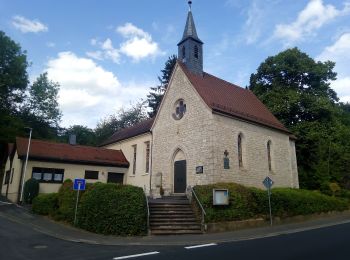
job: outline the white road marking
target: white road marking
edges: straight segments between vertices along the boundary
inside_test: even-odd
[[[13,203],[6,202],[4,201],[0,201],[0,205],[11,205]]]
[[[124,256],[112,258],[115,260],[122,259],[133,258],[137,257],[150,255],[159,254],[159,252],[156,251],[152,252],[151,252],[139,254]]]
[[[218,245],[215,243],[208,243],[210,244],[205,244],[192,246],[183,247],[186,249],[191,249],[205,247]]]

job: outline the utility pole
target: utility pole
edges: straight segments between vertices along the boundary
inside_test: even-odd
[[[32,128],[27,127],[24,129],[29,129],[30,131],[28,144],[27,149],[26,159],[25,163],[24,172],[22,180],[21,191],[20,199],[20,203],[23,203],[23,197],[24,185],[26,174],[28,158],[30,149],[31,140],[32,132]]]

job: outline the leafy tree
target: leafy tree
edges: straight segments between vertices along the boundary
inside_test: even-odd
[[[117,131],[124,128],[130,127],[146,119],[147,119],[147,114],[145,106],[145,101],[140,101],[133,105],[128,109],[122,108],[115,114],[109,116],[101,120],[100,121],[95,129],[96,138],[97,144],[100,144]]]
[[[70,135],[75,134],[76,136],[76,140],[77,144],[83,145],[94,146],[96,145],[96,136],[93,130],[93,129],[80,125],[73,125],[63,131],[63,135],[60,139],[64,142],[68,142],[69,138]]]
[[[155,87],[151,87],[151,90],[147,96],[148,106],[151,110],[152,111],[148,112],[149,116],[151,117],[155,116],[158,110],[160,104],[162,100],[164,94],[166,90],[172,74],[172,72],[175,66],[177,58],[175,54],[169,57],[165,64],[165,66],[163,70],[161,70],[162,76],[158,76],[159,84],[159,85]]]
[[[58,100],[59,84],[48,79],[47,73],[43,73],[38,77],[32,85],[29,90],[29,107],[30,113],[34,115],[42,121],[53,127],[58,127],[62,114],[58,106]]]
[[[318,189],[325,183],[340,182],[344,187],[348,179],[350,184],[350,169],[343,166],[350,166],[350,133],[349,129],[350,115],[347,105],[337,103],[338,99],[334,90],[330,88],[330,82],[336,79],[336,74],[333,70],[336,63],[330,61],[322,62],[317,62],[295,47],[282,52],[275,56],[269,57],[259,66],[256,73],[251,75],[249,87],[280,121],[297,136],[296,147],[298,163],[299,177],[301,187],[313,189]]]
[[[24,97],[24,91],[26,90],[28,82],[28,76],[26,70],[28,66],[26,52],[21,49],[20,45],[16,43],[11,39],[2,31],[0,31],[0,108],[1,112],[6,111],[12,111],[16,110],[18,104],[22,102]]]

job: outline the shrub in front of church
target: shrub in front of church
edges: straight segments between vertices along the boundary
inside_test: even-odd
[[[40,194],[36,197],[33,200],[32,205],[32,209],[33,213],[43,215],[48,215],[52,216],[56,214],[56,212],[58,209],[58,194],[56,193],[50,193],[48,194]]]
[[[199,199],[204,207],[206,211],[206,221],[210,222],[221,221],[239,220],[252,218],[256,216],[258,206],[253,193],[247,188],[241,185],[234,183],[216,183],[218,184],[206,185],[200,185],[194,187],[196,193]],[[230,204],[227,206],[213,206],[213,188],[219,189],[221,188],[229,190],[229,198]]]
[[[74,219],[74,215],[76,198],[76,193],[73,189],[73,184],[72,180],[68,179],[63,182],[63,183],[58,192],[58,209],[55,215],[54,216],[55,220],[65,221],[71,223],[73,223]]]
[[[234,183],[218,183],[218,184],[195,186],[194,188],[207,213],[206,218],[206,222],[226,221],[241,220],[261,217],[268,218],[269,211],[268,206],[268,198],[266,190],[245,187]],[[342,211],[348,209],[349,205],[347,201],[342,199],[325,195],[319,192],[299,189],[283,188],[272,189],[271,196],[272,214],[282,218],[287,217],[334,211]],[[229,191],[229,198],[230,204],[227,206],[213,206],[212,190],[215,188],[227,188]]]
[[[25,182],[23,194],[25,204],[31,204],[34,198],[38,195],[39,191],[39,183],[37,179],[31,178]]]
[[[145,235],[147,230],[147,216],[146,199],[142,188],[128,185],[123,185],[107,183],[108,184],[98,183],[91,186],[93,187],[84,193],[79,204],[77,225],[81,228],[92,232],[104,234],[128,236],[126,235]]]
[[[73,223],[74,221],[75,208],[77,196],[77,191],[73,190],[73,184],[72,180],[68,179],[63,182],[63,183],[58,192],[58,209],[54,215],[54,219],[60,221],[64,221],[69,223]],[[92,184],[86,184],[86,190],[84,191],[80,191],[79,194],[79,200],[80,200],[85,191],[91,188]]]

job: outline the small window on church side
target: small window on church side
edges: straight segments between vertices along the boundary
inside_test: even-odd
[[[268,165],[269,171],[272,171],[271,155],[271,142],[270,139],[267,143],[267,151],[268,161]]]
[[[182,46],[182,59],[185,59],[185,53],[186,55],[185,50],[185,46]]]
[[[239,166],[240,168],[243,167],[243,163],[242,148],[242,134],[239,134],[238,137],[238,156]]]
[[[198,54],[199,50],[198,52],[198,47],[196,44],[194,47],[194,57],[198,59],[199,55]]]

